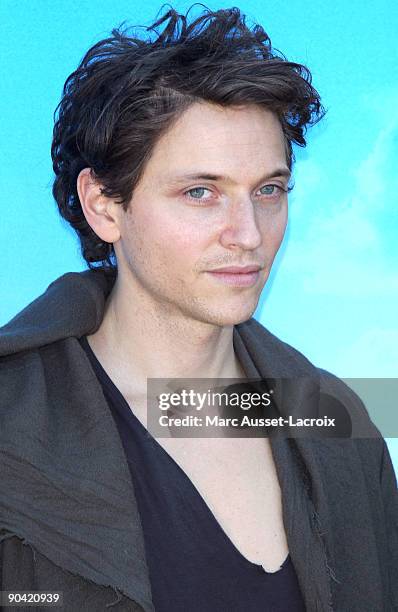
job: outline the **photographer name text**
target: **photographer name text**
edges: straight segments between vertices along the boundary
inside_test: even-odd
[[[164,427],[244,427],[282,427],[286,426],[293,427],[335,427],[335,419],[324,416],[321,418],[294,418],[291,414],[287,419],[281,416],[273,418],[252,418],[246,415],[241,418],[224,418],[217,415],[213,416],[208,415],[204,417],[193,415],[189,415],[182,417],[177,417],[162,415],[159,419],[159,424]]]

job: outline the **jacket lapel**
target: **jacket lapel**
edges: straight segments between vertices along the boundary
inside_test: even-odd
[[[300,442],[309,443],[309,440],[297,440],[280,435],[270,435],[270,443],[281,491],[283,519],[291,557],[308,610],[327,612],[331,611],[331,588],[325,546],[321,538],[315,521],[316,513],[310,495],[311,477],[299,454]],[[315,368],[303,357],[302,361],[297,359],[287,350],[282,349],[284,345],[253,319],[234,327],[234,348],[248,377],[252,377],[267,381],[268,387],[274,390],[274,400],[278,408],[278,414],[285,417],[289,415],[316,416],[318,409],[319,387],[319,376]]]
[[[14,358],[0,373],[1,404],[0,417],[0,470],[3,478],[0,493],[0,523],[2,527],[30,544],[59,567],[101,585],[114,587],[141,605],[145,612],[153,612],[149,576],[145,558],[143,535],[133,484],[120,438],[100,386],[85,353],[76,338],[67,338],[44,347],[39,351],[28,352]]]

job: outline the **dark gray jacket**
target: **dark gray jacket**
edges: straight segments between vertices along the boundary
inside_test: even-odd
[[[143,533],[130,474],[119,435],[94,372],[77,338],[94,333],[102,321],[105,301],[115,279],[98,271],[65,274],[49,286],[48,290],[0,330],[0,590],[63,591],[63,611],[87,610],[154,611],[144,547]],[[352,437],[293,438],[275,434],[270,440],[282,493],[283,518],[292,562],[309,612],[392,612],[398,610],[398,500],[397,483],[387,446],[357,395],[335,376],[313,366],[300,352],[276,338],[253,318],[234,327],[234,348],[248,376],[274,380],[279,377],[299,377],[292,394],[288,381],[281,392],[280,411],[295,412],[300,407],[308,415],[319,415],[319,397],[333,399],[348,412],[352,428]]]

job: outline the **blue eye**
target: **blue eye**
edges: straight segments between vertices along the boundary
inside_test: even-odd
[[[282,188],[276,185],[271,185],[273,184],[269,185],[265,185],[259,189],[263,194],[264,195],[275,195],[277,189],[282,190]],[[263,191],[261,190],[265,190],[266,191]]]
[[[194,197],[196,199],[200,199],[204,194],[203,193],[206,189],[203,187],[196,187],[187,191],[186,193],[191,194],[196,192],[196,196],[197,194],[198,198],[196,198],[195,194],[194,196],[191,195],[190,197]],[[201,192],[201,195],[198,194],[198,192]]]
[[[198,202],[207,202],[211,200],[210,196],[206,197],[202,197],[204,196],[206,191],[210,194],[212,193],[211,190],[206,188],[202,186],[197,186],[199,187],[192,188],[184,192],[184,195],[187,199]]]

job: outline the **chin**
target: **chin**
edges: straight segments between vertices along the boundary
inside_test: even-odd
[[[196,299],[184,304],[182,311],[185,315],[194,320],[211,325],[215,325],[221,327],[237,325],[246,321],[252,317],[258,305],[258,299],[244,300],[219,299],[213,300]]]
[[[241,323],[243,323],[247,321],[253,316],[254,312],[254,310],[246,314],[242,314],[239,318],[238,316],[234,318],[234,320],[229,324],[232,325],[237,325]]]
[[[235,311],[226,309],[220,312],[208,313],[206,318],[208,323],[213,324],[224,327],[225,326],[233,326],[244,322],[250,319],[255,311],[255,308],[250,309],[246,308],[242,308],[241,310],[237,309]]]

